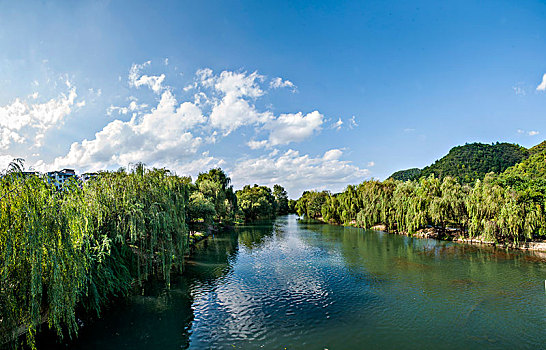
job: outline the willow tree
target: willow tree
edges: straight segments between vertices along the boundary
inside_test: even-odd
[[[77,309],[98,314],[112,296],[124,296],[152,275],[163,279],[169,287],[171,272],[181,272],[188,243],[188,231],[186,223],[186,207],[188,199],[187,181],[162,169],[145,170],[143,166],[137,166],[129,173],[124,171],[100,173],[96,178],[83,184],[72,181],[64,184],[59,190],[44,177],[25,175],[15,163],[0,179],[0,335],[2,342],[14,341],[19,333],[25,333],[29,345],[33,348],[35,332],[41,324],[46,323],[62,337],[65,329],[70,337],[77,331],[76,314]]]

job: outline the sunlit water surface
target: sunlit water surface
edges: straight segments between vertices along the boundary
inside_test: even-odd
[[[296,216],[287,216],[270,223],[239,227],[235,231],[218,234],[198,244],[187,264],[186,272],[169,291],[161,290],[134,297],[108,310],[102,319],[82,328],[78,340],[65,344],[57,344],[58,348],[97,349],[359,349],[367,348],[388,349],[518,348],[546,349],[546,263],[528,253],[490,249],[433,240],[412,238],[373,231],[297,221]]]

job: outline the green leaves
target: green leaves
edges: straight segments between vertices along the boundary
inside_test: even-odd
[[[447,176],[440,180],[432,175],[426,178],[410,181],[365,181],[357,186],[350,185],[341,193],[331,195],[327,192],[305,192],[296,204],[297,213],[312,218],[321,218],[327,222],[370,228],[379,224],[384,224],[388,230],[412,234],[428,226],[436,226],[443,235],[448,228],[457,228],[462,235],[478,236],[489,241],[517,241],[544,235],[546,231],[546,214],[544,210],[546,203],[546,169],[544,165],[544,154],[536,154],[530,158],[500,175],[488,174],[483,181],[477,180],[473,186],[460,184],[456,179]],[[320,205],[320,214],[316,209]]]
[[[171,272],[183,270],[183,258],[188,246],[188,230],[186,222],[186,213],[189,194],[187,179],[175,176],[162,169],[147,170],[140,164],[131,172],[105,172],[83,185],[76,182],[67,183],[60,192],[44,178],[22,173],[22,164],[18,169],[17,164],[8,169],[0,179],[0,331],[0,342],[12,341],[16,329],[27,329],[27,344],[33,347],[35,331],[44,321],[62,337],[65,328],[70,336],[77,332],[76,309],[80,306],[88,312],[98,313],[111,296],[123,296],[129,293],[135,284],[140,284],[152,274],[161,276],[169,286]]]
[[[254,185],[255,186],[246,185],[243,189],[236,192],[237,201],[239,210],[239,215],[241,219],[247,222],[262,219],[274,218],[276,214],[276,199],[269,187]]]

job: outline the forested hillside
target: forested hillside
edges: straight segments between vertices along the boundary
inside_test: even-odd
[[[543,142],[529,149],[529,151],[530,155],[531,155],[542,152],[542,151],[546,150],[546,141],[543,141]]]
[[[389,178],[403,181],[421,178],[426,178],[432,175],[440,179],[448,176],[452,177],[462,183],[471,183],[478,179],[483,179],[487,173],[493,172],[498,174],[504,171],[508,168],[520,162],[529,156],[530,151],[523,147],[515,144],[498,143],[492,144],[472,143],[452,148],[447,155],[421,170],[415,168],[396,172]]]
[[[411,180],[415,179],[419,177],[421,173],[421,169],[417,168],[409,168],[411,169],[401,170],[396,172],[392,174],[389,178],[396,180],[404,181]]]

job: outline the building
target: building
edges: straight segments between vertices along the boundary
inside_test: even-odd
[[[76,176],[75,171],[74,169],[63,169],[59,171],[48,172],[47,174],[49,179],[50,184],[52,182],[59,190],[63,185],[63,184],[71,178]]]
[[[85,183],[86,182],[95,177],[99,174],[94,172],[89,172],[81,175],[79,177],[80,180]]]

